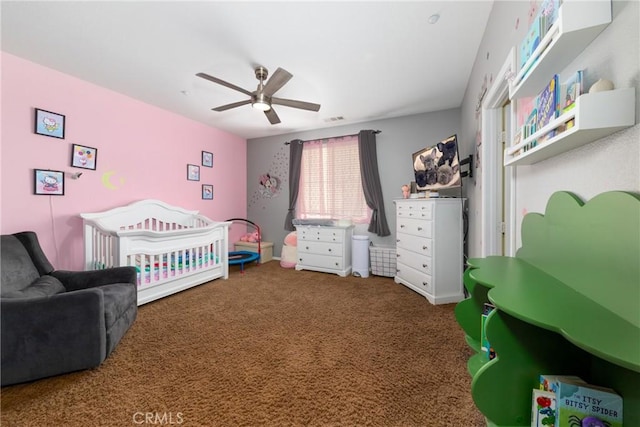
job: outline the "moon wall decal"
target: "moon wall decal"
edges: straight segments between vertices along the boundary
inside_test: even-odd
[[[120,178],[118,184],[119,182],[119,186],[114,185],[112,182],[112,175],[116,173],[117,172],[113,170],[109,170],[109,171],[104,172],[102,176],[102,183],[105,188],[112,190],[116,190],[121,186],[124,184],[124,178]]]

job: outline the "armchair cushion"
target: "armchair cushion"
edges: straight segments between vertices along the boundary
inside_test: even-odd
[[[22,291],[40,277],[40,275],[27,250],[18,238],[13,235],[2,235],[0,242],[2,251],[0,276],[2,285],[0,292],[0,297],[4,297],[6,293],[18,291]]]
[[[24,289],[2,292],[2,298],[18,298],[41,297],[54,295],[66,291],[66,289],[60,281],[54,277],[49,275],[39,277]]]

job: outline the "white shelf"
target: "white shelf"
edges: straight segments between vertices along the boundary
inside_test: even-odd
[[[592,1],[564,0],[559,10],[557,20],[542,39],[538,47],[510,84],[509,91],[510,99],[537,96],[553,76],[561,71],[597,37],[600,32],[611,22],[611,0],[596,0]]]
[[[584,94],[577,98],[575,106],[572,110],[555,119],[547,125],[516,146],[508,148],[505,152],[504,161],[504,166],[525,165],[530,165],[587,144],[635,124],[635,88],[625,88],[609,91]],[[575,126],[559,134],[516,156],[508,154],[518,147],[523,147],[532,141],[538,139],[567,121],[575,117]]]

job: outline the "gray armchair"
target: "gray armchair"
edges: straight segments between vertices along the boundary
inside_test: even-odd
[[[134,267],[121,267],[92,271],[56,271],[44,254],[34,232],[22,232],[14,234],[1,236],[0,337],[1,367],[1,386],[8,385],[99,366],[114,349],[133,323],[137,315],[136,271]]]

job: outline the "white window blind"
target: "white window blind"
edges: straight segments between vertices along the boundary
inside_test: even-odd
[[[305,142],[302,155],[299,195],[296,209],[298,218],[349,219],[357,223],[369,222],[370,211],[365,201],[362,187],[357,136],[350,136],[323,140]]]

